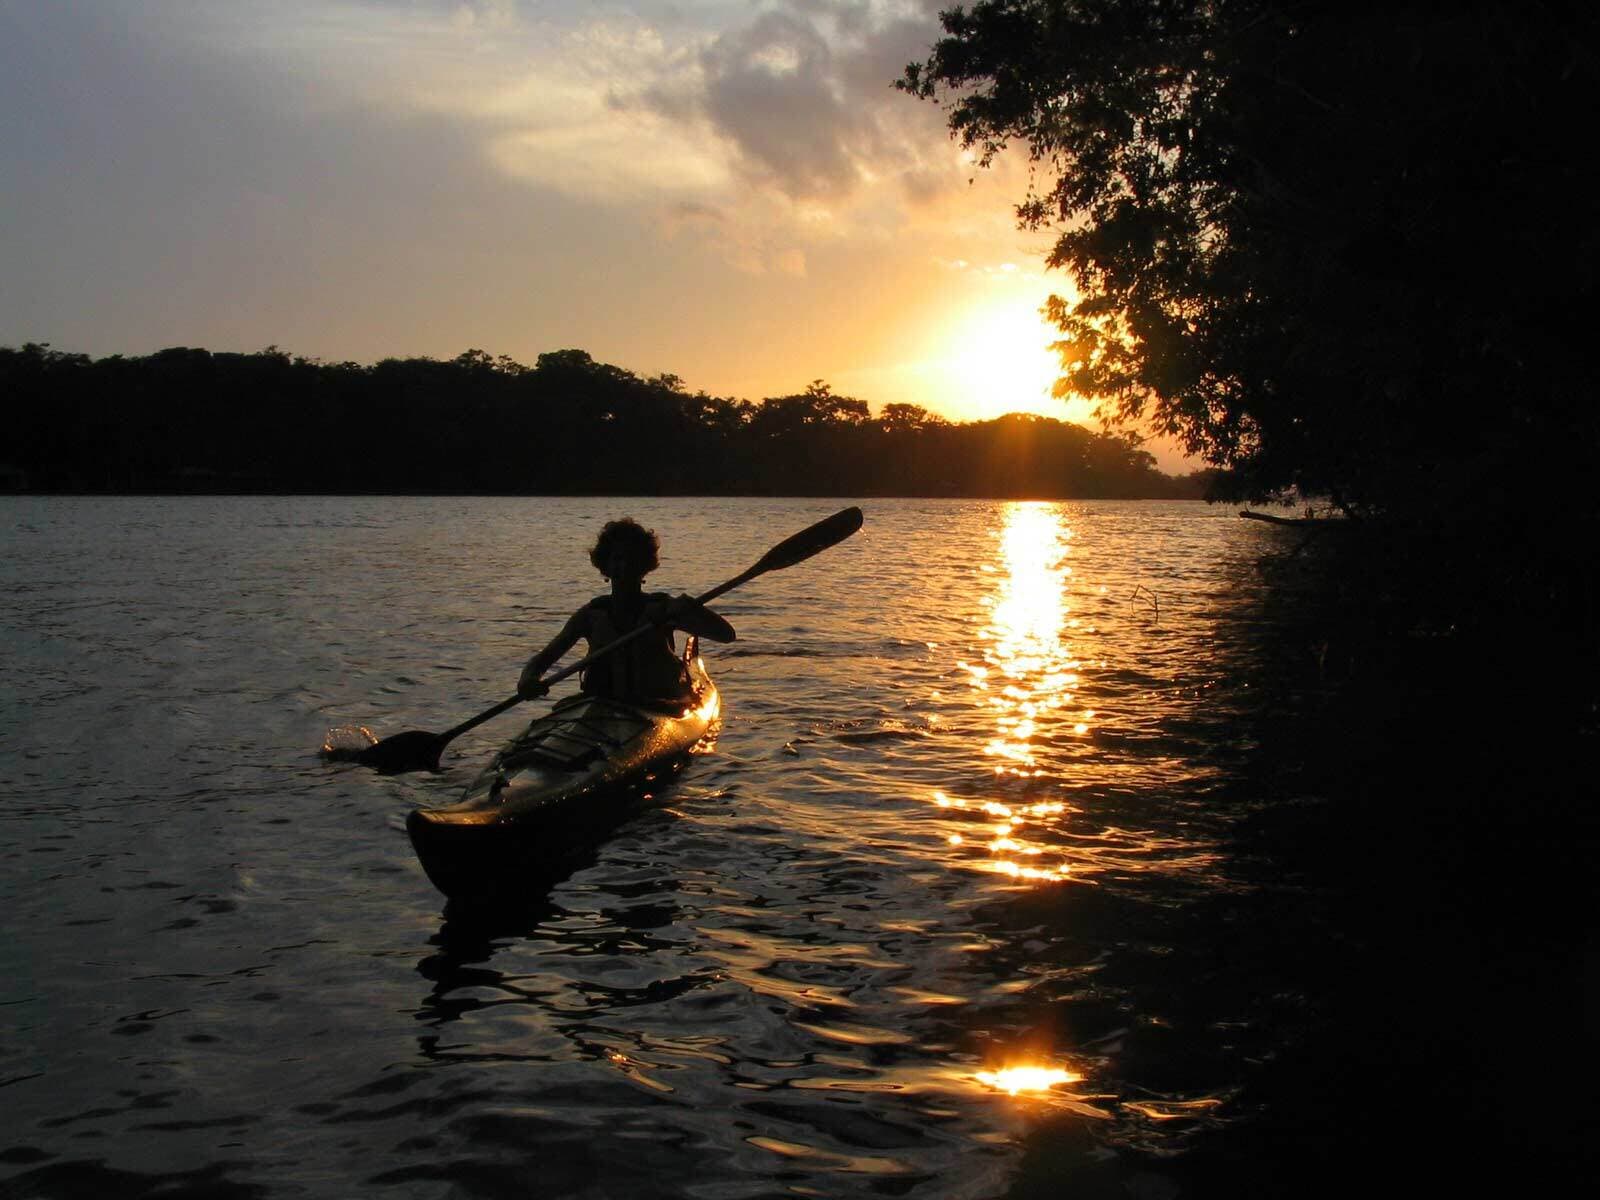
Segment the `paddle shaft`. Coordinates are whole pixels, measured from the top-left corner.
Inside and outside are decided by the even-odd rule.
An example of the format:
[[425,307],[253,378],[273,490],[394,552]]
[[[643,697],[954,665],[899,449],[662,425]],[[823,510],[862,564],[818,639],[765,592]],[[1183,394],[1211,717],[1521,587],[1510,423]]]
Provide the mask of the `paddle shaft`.
[[[860,527],[863,518],[858,508],[845,509],[771,549],[756,565],[693,599],[696,604],[703,605],[765,573],[790,566],[836,544]],[[639,626],[592,652],[576,662],[542,679],[547,687],[583,670],[600,658],[633,640],[660,627],[663,621]],[[512,708],[525,698],[516,694],[438,736],[441,745]]]

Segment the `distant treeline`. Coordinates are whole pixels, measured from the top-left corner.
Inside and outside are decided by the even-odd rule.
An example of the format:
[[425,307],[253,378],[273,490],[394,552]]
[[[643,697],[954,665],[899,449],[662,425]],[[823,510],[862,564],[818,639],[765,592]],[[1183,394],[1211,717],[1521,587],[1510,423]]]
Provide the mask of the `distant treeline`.
[[319,362],[270,348],[250,355],[174,347],[144,357],[91,358],[32,344],[0,350],[0,394],[7,396],[13,435],[0,457],[0,489],[16,492],[271,493],[698,494],[1105,498],[1189,497],[1204,494],[1210,473],[1175,478],[1157,471],[1153,457],[1124,439],[1048,418],[1020,415],[955,424],[912,404],[890,404],[879,413],[817,381],[801,393],[753,402],[687,392],[676,375],[643,378],[573,348],[540,355],[534,367],[472,349],[452,360],[388,359],[373,365]]

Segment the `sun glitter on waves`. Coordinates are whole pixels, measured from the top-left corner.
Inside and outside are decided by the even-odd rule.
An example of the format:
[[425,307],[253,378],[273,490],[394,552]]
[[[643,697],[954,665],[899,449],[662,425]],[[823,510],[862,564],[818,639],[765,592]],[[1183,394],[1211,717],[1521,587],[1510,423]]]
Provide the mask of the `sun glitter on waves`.
[[[991,623],[984,632],[989,646],[984,668],[968,668],[976,681],[985,681],[993,671],[1002,678],[986,688],[988,706],[995,710],[996,735],[985,748],[985,753],[999,760],[994,772],[1027,777],[1041,775],[1031,744],[1041,722],[1073,702],[1072,688],[1079,682],[1078,664],[1069,653],[1062,636],[1069,624],[1065,595],[1072,570],[1065,564],[1070,536],[1054,504],[1014,503],[1008,507],[1001,537],[1001,553],[1005,571],[993,603]],[[1072,731],[1080,736],[1088,731],[1086,723],[1076,722]]]
[[978,1081],[1013,1096],[1026,1092],[1045,1092],[1056,1086],[1080,1081],[1082,1076],[1063,1069],[1035,1066],[1015,1066],[993,1071],[982,1071],[975,1073]]
[[[950,847],[970,847],[961,865],[1029,883],[1059,883],[1072,875],[1048,832],[1068,807],[1063,800],[1037,798],[1038,791],[1051,787],[1052,761],[1064,745],[1090,734],[1093,710],[1076,708],[1080,664],[1066,638],[1076,623],[1070,616],[1068,588],[1073,571],[1067,564],[1072,534],[1060,504],[1017,501],[1007,505],[999,532],[999,564],[978,564],[980,571],[995,578],[995,590],[986,598],[990,617],[976,635],[982,650],[981,662],[958,660],[954,666],[966,674],[971,700],[993,729],[980,748],[992,762],[995,787],[1006,800],[954,797],[940,790],[931,791],[932,802],[965,824],[958,830],[944,829],[944,839]],[[1043,827],[1039,836],[1030,838],[1030,824]],[[980,846],[989,852],[985,859],[970,853]]]
[[[962,832],[949,836],[951,846],[982,846],[988,855],[967,857],[962,864],[1040,886],[1071,878],[1057,829],[1069,803],[1059,797],[1061,754],[1079,748],[1092,716],[1075,696],[1081,667],[1068,640],[1076,623],[1071,619],[1068,510],[1056,504],[1022,502],[1006,505],[995,570],[984,573],[989,619],[978,634],[982,660],[957,665],[968,677],[971,701],[981,720],[983,752],[995,766],[992,787],[969,799],[935,789],[929,798],[953,820],[967,822]],[[1018,1047],[1020,1062],[973,1073],[977,1083],[1010,1097],[1033,1097],[1102,1118],[1080,1095],[1052,1091],[1084,1080],[1080,1072],[1034,1060]]]

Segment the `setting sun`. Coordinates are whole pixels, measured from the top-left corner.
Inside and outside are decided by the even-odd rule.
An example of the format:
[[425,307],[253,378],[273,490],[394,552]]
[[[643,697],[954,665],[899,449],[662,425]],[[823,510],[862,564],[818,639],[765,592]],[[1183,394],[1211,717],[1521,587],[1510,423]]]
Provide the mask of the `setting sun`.
[[914,371],[919,377],[919,401],[957,421],[986,420],[1017,411],[1090,424],[1093,419],[1089,404],[1079,399],[1057,400],[1051,392],[1059,373],[1059,361],[1051,346],[1061,335],[1041,314],[1048,295],[1061,290],[1065,281],[1007,269],[1008,265],[985,269],[965,303],[953,307],[948,316],[929,327],[925,356]]
[[1050,394],[1058,372],[1058,362],[1049,345],[1058,336],[1030,303],[1007,302],[984,308],[965,318],[953,333],[954,347],[949,359],[953,397],[973,418],[986,419],[1018,411],[1063,418],[1067,406]]

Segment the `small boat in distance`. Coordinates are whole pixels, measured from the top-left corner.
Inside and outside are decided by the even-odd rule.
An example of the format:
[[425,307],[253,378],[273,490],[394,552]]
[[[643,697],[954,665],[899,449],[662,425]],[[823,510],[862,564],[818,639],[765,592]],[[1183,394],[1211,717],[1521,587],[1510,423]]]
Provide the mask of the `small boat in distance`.
[[526,897],[565,878],[620,824],[650,802],[685,763],[693,749],[714,735],[720,712],[720,695],[706,670],[694,638],[685,646],[684,661],[694,696],[688,702],[629,703],[584,693],[564,698],[500,750],[454,805],[412,810],[405,825],[428,879],[450,900]]

